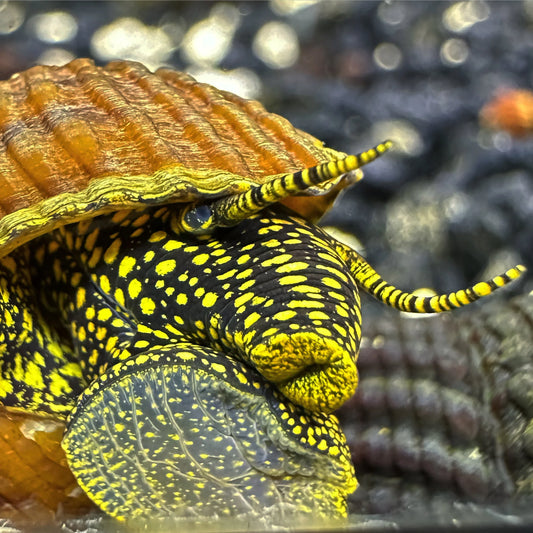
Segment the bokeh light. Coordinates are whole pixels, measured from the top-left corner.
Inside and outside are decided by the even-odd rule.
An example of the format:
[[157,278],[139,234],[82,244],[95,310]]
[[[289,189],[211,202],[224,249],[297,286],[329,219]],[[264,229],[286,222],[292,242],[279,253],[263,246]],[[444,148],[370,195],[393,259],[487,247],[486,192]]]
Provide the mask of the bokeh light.
[[193,64],[204,65],[216,65],[222,61],[228,52],[230,48],[234,34],[239,24],[240,15],[238,9],[234,6],[226,4],[217,4],[212,9],[210,15],[206,18],[195,24],[188,30],[183,40],[181,53],[186,61]]
[[23,7],[19,4],[8,3],[6,0],[0,2],[0,34],[6,35],[16,31],[23,23],[25,15]]
[[467,43],[462,39],[456,38],[452,38],[445,41],[442,45],[440,51],[440,56],[443,62],[451,66],[456,66],[465,62],[469,54],[469,49]]
[[110,24],[100,27],[93,35],[91,41],[91,49],[94,56],[99,59],[106,61],[113,59],[128,59],[142,62],[150,69],[156,69],[169,58],[173,50],[173,43],[171,38],[159,27],[146,25],[138,19],[130,17],[118,18]]
[[53,48],[46,49],[38,58],[36,62],[37,64],[46,65],[60,66],[65,64],[75,59],[75,55],[71,52],[62,48],[51,47]]
[[270,0],[270,6],[273,12],[278,15],[283,16],[292,15],[304,9],[317,4],[321,1],[319,0]]
[[187,72],[200,82],[211,84],[219,89],[229,91],[247,99],[258,99],[261,95],[261,89],[262,85],[259,76],[251,70],[246,68],[239,68],[225,71],[198,66],[193,66],[187,69]]
[[401,64],[402,58],[402,52],[395,44],[386,42],[384,43],[380,43],[375,49],[373,55],[373,59],[378,66],[385,70],[395,70]]
[[383,142],[384,139],[390,139],[394,144],[394,151],[410,156],[416,156],[423,152],[424,144],[422,138],[419,132],[411,122],[399,119],[397,120],[385,120],[376,122],[371,129],[371,138],[373,143]]
[[78,25],[76,19],[69,13],[62,11],[52,11],[47,13],[35,15],[28,22],[28,26],[38,39],[47,43],[59,43],[72,40],[76,36],[78,29]]
[[297,35],[294,29],[286,23],[275,21],[271,21],[262,26],[254,37],[252,48],[255,55],[271,68],[276,69],[288,68],[298,61],[299,53],[299,44]]
[[468,0],[455,3],[445,10],[442,17],[444,26],[449,30],[455,32],[463,32],[469,29],[472,25],[485,20],[490,16],[490,5],[481,0],[475,1]]
[[391,25],[391,26],[401,24],[405,17],[405,7],[403,4],[396,2],[392,3],[386,2],[382,2],[379,6],[377,13],[378,17],[385,23]]

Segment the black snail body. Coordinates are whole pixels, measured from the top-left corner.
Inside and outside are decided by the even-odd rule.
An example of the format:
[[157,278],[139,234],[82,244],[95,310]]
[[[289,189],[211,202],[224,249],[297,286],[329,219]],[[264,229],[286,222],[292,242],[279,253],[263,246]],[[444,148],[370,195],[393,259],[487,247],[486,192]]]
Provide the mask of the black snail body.
[[[421,297],[402,292],[381,279],[360,255],[313,225],[308,207],[278,205],[292,195],[333,191],[349,175],[387,150],[389,142],[354,157],[323,149],[312,164],[302,164],[304,148],[315,151],[318,143],[305,137],[297,151],[301,170],[268,173],[258,182],[223,169],[185,166],[183,152],[197,162],[195,142],[211,140],[213,123],[206,119],[191,124],[186,145],[176,157],[160,136],[151,138],[150,124],[159,121],[162,132],[185,106],[180,99],[191,94],[203,103],[188,106],[214,113],[224,141],[247,110],[261,126],[244,140],[257,140],[257,159],[264,157],[264,132],[278,136],[290,126],[257,110],[257,106],[185,79],[186,88],[171,92],[182,80],[178,74],[164,71],[160,79],[134,64],[118,63],[101,70],[82,60],[58,70],[38,69],[27,75],[36,84],[27,99],[60,149],[71,157],[74,166],[89,175],[89,185],[57,175],[67,192],[58,192],[45,141],[45,161],[20,143],[37,125],[21,112],[25,129],[10,123],[14,137],[5,136],[6,176],[15,169],[14,160],[26,170],[28,198],[7,197],[0,233],[4,256],[0,261],[1,310],[0,339],[0,402],[9,411],[68,420],[62,445],[75,478],[92,501],[114,518],[169,516],[200,518],[247,515],[269,517],[279,522],[294,512],[336,519],[346,514],[346,497],[358,487],[345,439],[332,412],[352,396],[358,383],[356,363],[361,335],[360,288],[398,310],[434,313],[465,305],[518,277],[524,269],[520,265],[493,279],[448,295]],[[114,150],[101,147],[97,128],[110,118],[118,120],[132,142],[139,140],[151,170],[107,169]],[[80,106],[79,117],[60,100],[73,75],[89,96],[94,109]],[[159,108],[149,111],[130,102],[115,103],[130,84],[150,93]],[[32,204],[31,191],[42,180],[45,197]],[[0,119],[10,121],[11,100]],[[72,138],[65,134],[65,126],[72,127]]]

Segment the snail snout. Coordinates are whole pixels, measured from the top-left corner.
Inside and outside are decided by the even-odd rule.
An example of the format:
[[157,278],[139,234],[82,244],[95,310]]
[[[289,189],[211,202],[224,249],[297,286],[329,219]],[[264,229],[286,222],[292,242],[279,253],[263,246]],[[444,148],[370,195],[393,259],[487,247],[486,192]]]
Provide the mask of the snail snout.
[[254,346],[249,352],[249,360],[265,378],[275,383],[281,392],[292,401],[311,411],[318,412],[331,412],[339,407],[352,396],[357,385],[358,378],[356,364],[356,353],[334,339],[325,337],[314,331],[299,331],[292,333],[279,333]]

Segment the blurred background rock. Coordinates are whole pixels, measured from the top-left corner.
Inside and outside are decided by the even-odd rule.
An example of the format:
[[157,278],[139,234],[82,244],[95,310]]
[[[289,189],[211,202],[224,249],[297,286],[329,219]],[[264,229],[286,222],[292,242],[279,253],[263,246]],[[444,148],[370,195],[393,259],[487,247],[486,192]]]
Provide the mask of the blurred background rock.
[[[531,88],[533,72],[533,0],[510,2],[444,2],[272,0],[268,2],[26,2],[0,0],[0,79],[38,63],[61,64],[79,56],[88,56],[103,64],[115,58],[135,59],[154,69],[164,65],[187,71],[199,79],[247,97],[261,100],[269,110],[282,115],[336,149],[352,153],[388,137],[396,142],[396,151],[368,167],[364,181],[346,193],[324,222],[358,236],[367,257],[388,280],[408,290],[422,285],[448,292],[504,270],[518,262],[533,266],[533,136],[514,137],[506,130],[490,129],[480,120],[480,110],[504,88]],[[533,289],[532,275],[510,290],[521,293]],[[374,304],[366,303],[371,314]]]

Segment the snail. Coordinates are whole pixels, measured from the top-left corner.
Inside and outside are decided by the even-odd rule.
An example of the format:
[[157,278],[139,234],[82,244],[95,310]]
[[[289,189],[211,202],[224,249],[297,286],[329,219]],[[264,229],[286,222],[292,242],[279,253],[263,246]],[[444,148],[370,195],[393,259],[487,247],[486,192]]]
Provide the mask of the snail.
[[163,68],[153,74],[138,63],[119,61],[100,68],[88,59],[77,59],[62,67],[37,66],[0,83],[0,213],[0,399],[2,414],[32,439],[36,433],[27,431],[24,417],[41,419],[40,432],[66,425],[61,441],[70,470],[85,494],[103,511],[118,520],[166,516],[203,518],[251,515],[281,520],[295,512],[333,519],[346,515],[346,497],[358,487],[347,444],[333,411],[352,396],[358,383],[356,362],[361,336],[360,289],[401,311],[434,313],[465,305],[518,278],[525,268],[521,264],[488,281],[447,295],[422,297],[400,291],[382,279],[362,257],[314,224],[342,188],[361,178],[360,168],[388,150],[388,141],[356,156],[337,152],[255,103],[198,82],[184,74]]

